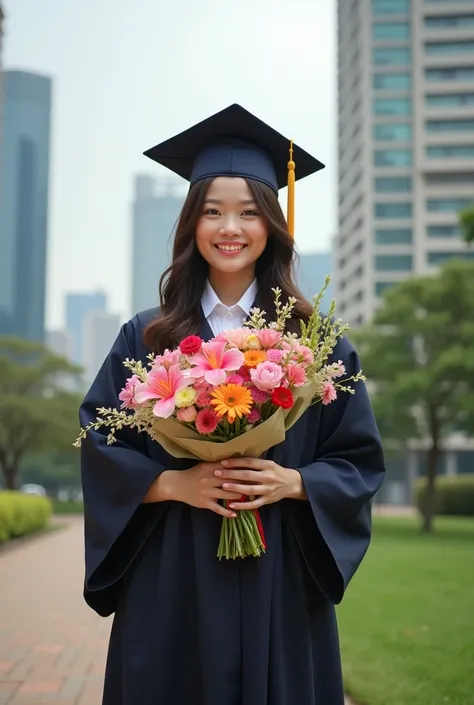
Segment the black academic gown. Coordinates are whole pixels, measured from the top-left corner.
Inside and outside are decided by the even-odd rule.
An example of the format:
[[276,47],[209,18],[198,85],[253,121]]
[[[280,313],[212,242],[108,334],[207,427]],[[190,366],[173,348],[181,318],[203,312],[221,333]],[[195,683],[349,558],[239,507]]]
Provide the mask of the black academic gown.
[[[286,500],[262,508],[261,515],[269,547],[262,557],[219,562],[216,555],[222,519],[215,513],[176,502],[141,504],[143,498],[154,479],[165,469],[184,469],[193,463],[173,458],[145,435],[125,429],[116,444],[107,447],[105,435],[93,431],[82,446],[82,475],[85,509],[85,550],[86,554],[85,601],[102,617],[115,612],[107,662],[103,705],[343,705],[343,689],[335,609],[368,548],[371,531],[370,501],[382,482],[384,466],[380,440],[364,384],[359,383],[354,396],[343,392],[332,405],[311,407],[288,433],[284,442],[270,451],[269,457],[284,466],[299,469],[310,501]],[[119,406],[118,394],[129,374],[121,362],[128,357],[146,361],[142,330],[157,310],[141,313],[125,324],[81,407],[80,420],[83,426],[94,419],[98,406]],[[349,376],[359,370],[359,359],[348,341],[340,339],[333,358],[344,360]],[[213,337],[208,325],[203,322],[202,337]]]

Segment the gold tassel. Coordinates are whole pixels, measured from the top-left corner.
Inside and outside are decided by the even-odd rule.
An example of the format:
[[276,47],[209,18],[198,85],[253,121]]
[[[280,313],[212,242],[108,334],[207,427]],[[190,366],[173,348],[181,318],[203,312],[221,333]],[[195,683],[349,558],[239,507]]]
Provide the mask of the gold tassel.
[[295,163],[293,160],[293,139],[290,142],[290,147],[289,151],[290,159],[287,165],[288,171],[288,194],[287,217],[288,230],[293,239],[294,237],[294,229],[295,207]]

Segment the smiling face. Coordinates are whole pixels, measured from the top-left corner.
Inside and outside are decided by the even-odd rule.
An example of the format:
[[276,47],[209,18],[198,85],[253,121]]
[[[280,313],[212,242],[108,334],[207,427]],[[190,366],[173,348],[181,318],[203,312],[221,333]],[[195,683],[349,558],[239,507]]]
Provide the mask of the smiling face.
[[211,281],[217,277],[240,277],[249,283],[254,279],[256,262],[265,249],[268,237],[268,228],[265,220],[259,213],[251,191],[245,179],[230,177],[217,177],[210,185],[203,204],[203,210],[196,227],[196,245],[201,255],[209,265],[209,277]]

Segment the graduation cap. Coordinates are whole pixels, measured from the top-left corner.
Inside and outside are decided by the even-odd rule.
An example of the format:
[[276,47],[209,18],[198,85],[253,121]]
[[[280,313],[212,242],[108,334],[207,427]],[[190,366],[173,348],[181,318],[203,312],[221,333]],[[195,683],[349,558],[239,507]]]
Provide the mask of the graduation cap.
[[299,147],[238,104],[233,104],[173,137],[145,151],[145,155],[190,182],[190,187],[200,180],[208,177],[231,176],[254,179],[268,185],[277,195],[279,189],[288,186],[288,226],[290,234],[294,235],[294,182],[324,168],[324,164]]

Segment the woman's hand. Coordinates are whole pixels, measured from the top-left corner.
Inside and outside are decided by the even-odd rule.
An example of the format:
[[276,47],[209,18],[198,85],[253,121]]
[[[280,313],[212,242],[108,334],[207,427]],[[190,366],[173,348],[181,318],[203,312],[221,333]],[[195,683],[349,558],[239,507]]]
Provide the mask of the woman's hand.
[[236,518],[236,513],[220,504],[217,500],[222,499],[229,501],[240,499],[242,493],[230,492],[222,489],[222,479],[215,475],[215,471],[221,467],[221,463],[210,463],[202,462],[187,470],[179,471],[166,470],[158,477],[158,487],[162,500],[170,500],[179,501],[198,508],[209,509],[222,516],[232,518]]
[[248,509],[255,509],[263,505],[277,502],[284,498],[307,499],[300,473],[296,470],[282,467],[273,461],[269,460],[250,458],[232,458],[222,461],[219,468],[214,470],[215,475],[222,485],[223,490],[236,495],[257,496],[254,500],[246,502],[230,502],[230,508],[241,510]]

